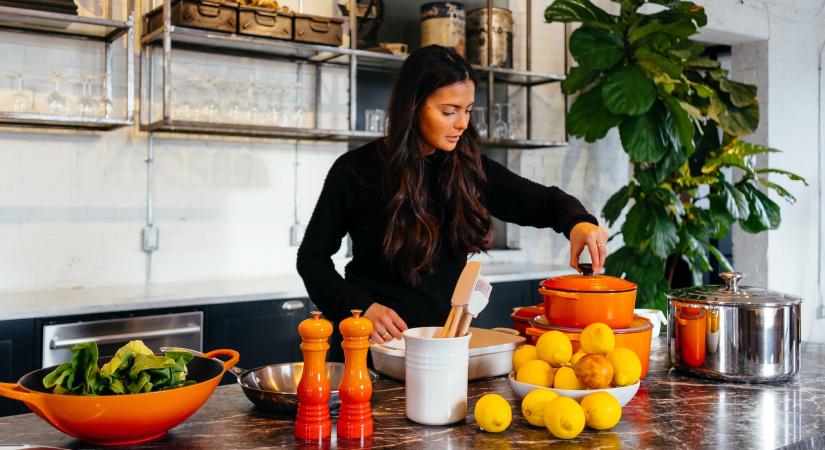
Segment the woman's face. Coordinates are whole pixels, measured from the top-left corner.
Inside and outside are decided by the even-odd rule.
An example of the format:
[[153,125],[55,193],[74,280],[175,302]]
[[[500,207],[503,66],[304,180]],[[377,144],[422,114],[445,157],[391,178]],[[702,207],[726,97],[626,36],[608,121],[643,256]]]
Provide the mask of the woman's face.
[[474,101],[475,86],[472,81],[467,80],[448,85],[440,88],[433,92],[426,100],[419,113],[418,122],[420,131],[429,145],[424,154],[430,154],[436,150],[450,151],[454,150],[461,135],[468,126]]

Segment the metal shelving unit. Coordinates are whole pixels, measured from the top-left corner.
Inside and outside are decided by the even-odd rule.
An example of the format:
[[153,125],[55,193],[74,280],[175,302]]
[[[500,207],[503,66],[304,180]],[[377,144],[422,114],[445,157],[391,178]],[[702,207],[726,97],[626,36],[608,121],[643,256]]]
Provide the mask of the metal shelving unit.
[[[126,100],[123,114],[110,118],[69,115],[53,115],[45,113],[0,111],[0,125],[17,126],[28,126],[42,128],[59,128],[82,129],[96,131],[109,130],[133,124],[134,108],[134,52],[135,40],[134,31],[135,9],[134,0],[127,0],[126,21],[82,16],[0,6],[0,31],[31,33],[59,38],[79,39],[101,43],[104,47],[105,72],[108,74],[106,86],[107,95],[112,99],[112,73],[114,46],[122,39],[126,39]],[[108,10],[111,5],[107,1],[107,15],[111,15]]]
[[[163,0],[163,26],[141,37],[141,105],[154,105],[155,77],[153,50],[162,47],[161,96],[161,117],[155,117],[150,106],[146,115],[141,115],[140,129],[144,131],[277,138],[304,140],[324,140],[354,142],[368,141],[380,137],[378,133],[356,130],[356,116],[357,94],[356,83],[358,70],[397,71],[406,57],[356,49],[356,19],[354,15],[349,16],[351,48],[324,46],[176,26],[171,23],[171,0]],[[317,74],[321,67],[332,66],[348,68],[349,80],[348,98],[349,112],[349,130],[328,130],[313,128],[298,128],[177,120],[172,116],[171,90],[173,49],[278,59],[314,65]],[[564,75],[531,71],[530,45],[527,39],[527,70],[522,70],[485,66],[474,66],[480,79],[486,80],[488,105],[492,104],[495,83],[527,87],[527,140],[506,140],[486,139],[482,141],[482,146],[523,149],[556,147],[566,145],[565,141],[538,140],[528,139],[532,135],[530,109],[531,89],[536,86],[563,81]],[[488,125],[493,123],[492,108],[488,108]],[[530,15],[527,14],[527,36],[530,36]],[[492,14],[488,14],[488,29],[492,29]],[[492,46],[488,46],[488,61],[492,61]],[[350,11],[355,11],[355,0],[350,0]],[[524,0],[529,12],[532,0]],[[492,0],[487,0],[487,8],[492,8]]]

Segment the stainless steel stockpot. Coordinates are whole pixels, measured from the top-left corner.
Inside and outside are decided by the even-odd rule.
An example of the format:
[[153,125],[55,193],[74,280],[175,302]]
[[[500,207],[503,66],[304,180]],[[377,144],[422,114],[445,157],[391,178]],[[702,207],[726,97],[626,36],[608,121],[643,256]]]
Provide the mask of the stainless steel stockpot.
[[667,294],[669,306],[668,329],[668,346],[670,362],[679,370],[693,375],[726,381],[760,383],[781,382],[789,380],[799,371],[801,298],[756,287],[738,285],[744,275],[738,272],[725,272],[720,274],[727,286],[701,286],[673,290]]

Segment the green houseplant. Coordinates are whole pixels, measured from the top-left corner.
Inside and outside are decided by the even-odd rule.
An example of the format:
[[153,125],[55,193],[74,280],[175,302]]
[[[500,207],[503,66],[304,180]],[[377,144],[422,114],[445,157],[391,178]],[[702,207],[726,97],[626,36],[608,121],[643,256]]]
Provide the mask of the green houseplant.
[[[570,35],[569,49],[578,65],[570,71],[561,88],[566,95],[578,95],[567,113],[567,133],[592,143],[604,137],[609,130],[617,126],[623,148],[629,157],[633,167],[632,180],[609,198],[601,213],[612,226],[626,207],[630,206],[620,229],[625,244],[606,259],[606,272],[639,283],[637,306],[666,309],[666,295],[678,260],[684,260],[691,269],[694,284],[699,284],[703,273],[711,269],[709,254],[718,260],[721,266],[730,271],[730,263],[709,241],[726,235],[735,222],[746,232],[756,233],[780,226],[780,207],[760,189],[773,190],[789,203],[796,201],[786,189],[768,179],[769,174],[783,175],[794,181],[806,182],[799,175],[777,169],[756,167],[754,156],[779,150],[746,142],[740,138],[756,130],[760,118],[755,86],[732,81],[716,61],[703,56],[705,46],[689,40],[707,21],[704,9],[690,1],[654,0],[659,12],[641,13],[644,0],[618,0],[620,15],[612,15],[587,0],[556,0],[545,11],[546,21],[582,24]],[[739,168],[743,175],[735,183],[725,176],[726,168]]]

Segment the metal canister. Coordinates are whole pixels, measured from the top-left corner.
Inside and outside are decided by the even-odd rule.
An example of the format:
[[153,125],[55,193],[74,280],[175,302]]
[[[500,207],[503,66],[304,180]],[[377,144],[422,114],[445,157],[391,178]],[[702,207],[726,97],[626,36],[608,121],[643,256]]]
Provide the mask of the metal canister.
[[744,275],[737,272],[726,272],[719,275],[726,281],[727,286],[701,286],[675,290],[668,293],[669,307],[668,341],[670,362],[679,370],[690,374],[708,378],[739,382],[780,382],[790,380],[799,371],[801,298],[756,287],[738,285]]
[[461,55],[465,55],[465,24],[466,16],[464,4],[457,2],[442,2],[425,3],[421,7],[421,47],[435,44],[453,48]]
[[[467,59],[471,64],[488,65],[488,52],[487,45],[491,40],[493,50],[492,65],[497,67],[513,68],[513,37],[514,23],[511,11],[503,8],[492,8],[492,33],[487,33],[488,19],[487,8],[479,8],[469,12],[467,16]],[[488,38],[492,34],[492,39]]]

